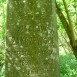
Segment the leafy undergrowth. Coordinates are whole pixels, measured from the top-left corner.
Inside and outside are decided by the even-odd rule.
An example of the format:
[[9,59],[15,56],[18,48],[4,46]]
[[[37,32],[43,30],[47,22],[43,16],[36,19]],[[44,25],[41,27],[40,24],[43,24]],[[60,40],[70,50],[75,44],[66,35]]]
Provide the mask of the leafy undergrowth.
[[77,61],[73,55],[69,54],[67,55],[60,55],[60,77],[77,77]]
[[4,56],[4,51],[1,50],[0,53],[0,77],[4,77],[4,73],[5,69],[4,66],[5,68],[4,61],[5,63]]
[[0,77],[4,77],[4,72],[5,74],[4,70],[5,72],[4,68],[5,69],[4,67],[6,66],[3,65],[0,71]]

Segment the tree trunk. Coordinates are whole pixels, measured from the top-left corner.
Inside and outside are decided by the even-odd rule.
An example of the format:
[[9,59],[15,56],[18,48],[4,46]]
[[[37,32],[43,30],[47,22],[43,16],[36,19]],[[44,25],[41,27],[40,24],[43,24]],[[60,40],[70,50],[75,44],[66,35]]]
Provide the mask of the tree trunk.
[[7,18],[6,35],[6,50],[5,67],[5,77],[59,77],[59,61],[58,44],[57,30],[56,21],[56,17],[55,4],[55,0],[13,0],[15,1],[9,0],[7,8]]

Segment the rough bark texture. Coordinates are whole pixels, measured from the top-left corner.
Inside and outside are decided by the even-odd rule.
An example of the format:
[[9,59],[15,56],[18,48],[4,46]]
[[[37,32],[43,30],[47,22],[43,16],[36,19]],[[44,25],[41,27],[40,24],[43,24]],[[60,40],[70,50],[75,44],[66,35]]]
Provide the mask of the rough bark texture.
[[55,5],[55,0],[13,0],[9,0],[7,10],[7,18],[6,35],[6,50],[5,67],[5,77],[59,77],[59,60],[58,47],[57,30],[56,22]]

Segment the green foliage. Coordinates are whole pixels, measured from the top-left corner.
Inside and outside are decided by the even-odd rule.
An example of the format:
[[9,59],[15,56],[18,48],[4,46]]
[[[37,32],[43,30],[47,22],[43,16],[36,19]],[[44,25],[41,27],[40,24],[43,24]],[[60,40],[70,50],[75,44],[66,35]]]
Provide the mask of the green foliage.
[[4,77],[4,59],[5,47],[4,49],[5,44],[4,40],[5,32],[5,20],[6,16],[5,18],[6,14],[6,4],[7,0],[0,0],[0,77]]
[[4,77],[4,73],[5,67],[4,64],[0,71],[0,77]]
[[77,77],[77,61],[74,56],[73,56],[69,54],[63,56],[62,54],[60,57],[60,77]]

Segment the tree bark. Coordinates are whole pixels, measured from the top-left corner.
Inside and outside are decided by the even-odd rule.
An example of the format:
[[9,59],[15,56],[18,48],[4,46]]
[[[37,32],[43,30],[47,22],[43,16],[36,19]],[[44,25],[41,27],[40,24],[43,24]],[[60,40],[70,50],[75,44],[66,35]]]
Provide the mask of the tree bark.
[[58,42],[57,28],[56,21],[56,15],[55,4],[55,0],[52,1],[52,0],[18,0],[9,0],[7,10],[7,18],[6,35],[6,50],[5,67],[5,77],[59,77],[59,59]]

